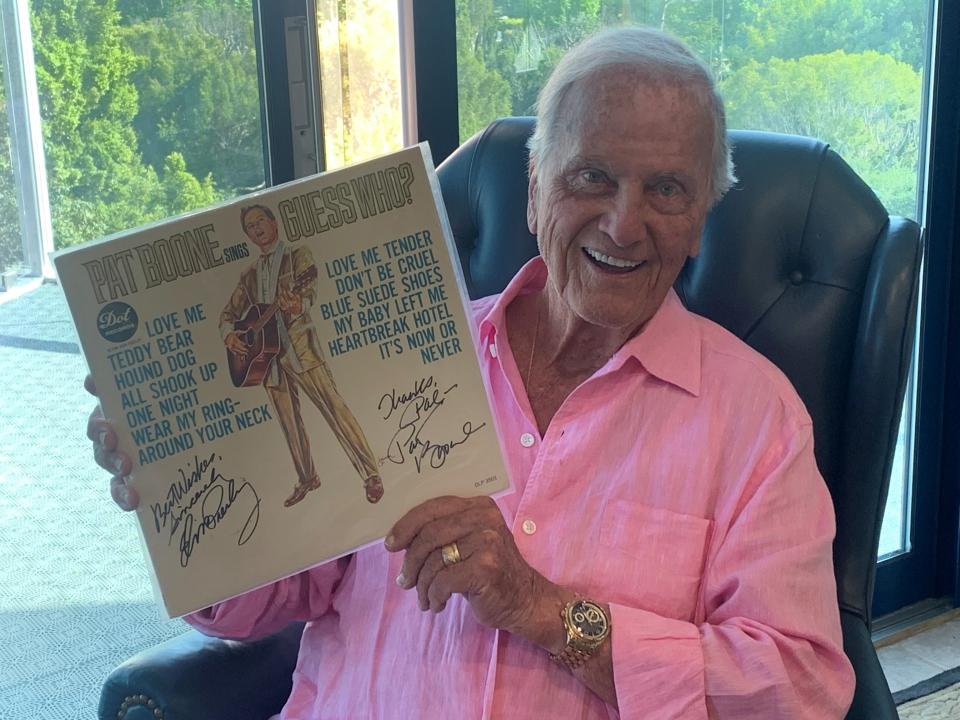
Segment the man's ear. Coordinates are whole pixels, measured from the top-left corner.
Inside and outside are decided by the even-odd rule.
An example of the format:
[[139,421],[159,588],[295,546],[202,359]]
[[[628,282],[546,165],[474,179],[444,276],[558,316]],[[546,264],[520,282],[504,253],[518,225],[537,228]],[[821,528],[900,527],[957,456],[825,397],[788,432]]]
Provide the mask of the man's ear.
[[688,257],[693,258],[698,256],[701,248],[702,237],[705,225],[705,216],[701,221],[698,230],[688,251]]
[[531,161],[529,168],[528,194],[527,215],[527,220],[529,232],[535,236],[537,233],[537,203],[538,183],[537,179],[536,168]]

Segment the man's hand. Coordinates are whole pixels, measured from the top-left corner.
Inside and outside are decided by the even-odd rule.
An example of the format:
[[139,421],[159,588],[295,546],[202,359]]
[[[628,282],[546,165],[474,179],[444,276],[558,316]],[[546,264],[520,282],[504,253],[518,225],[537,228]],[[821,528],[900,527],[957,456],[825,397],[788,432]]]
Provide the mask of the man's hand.
[[[478,622],[519,635],[556,653],[566,642],[559,616],[560,609],[574,594],[553,584],[526,563],[519,551],[498,507],[490,498],[440,497],[417,506],[394,525],[386,541],[386,548],[392,552],[406,550],[398,585],[405,589],[416,587],[420,609],[441,612],[453,593],[461,593],[470,604]],[[443,563],[440,548],[455,541],[461,556],[460,562],[448,566]]]
[[[95,462],[112,474],[110,485],[111,495],[115,503],[123,509],[128,511],[136,509],[139,504],[139,497],[137,491],[127,485],[127,477],[133,467],[129,457],[117,450],[117,436],[109,422],[104,417],[99,403],[88,418],[87,435],[93,444]],[[88,375],[85,379],[84,385],[88,392],[96,396],[96,390],[92,377]]]
[[249,350],[249,347],[242,338],[243,333],[236,331],[232,331],[225,336],[224,341],[227,348],[233,353],[240,356],[241,358],[246,355]]
[[295,316],[302,314],[302,297],[282,287],[278,287],[277,302],[280,308],[284,313]]

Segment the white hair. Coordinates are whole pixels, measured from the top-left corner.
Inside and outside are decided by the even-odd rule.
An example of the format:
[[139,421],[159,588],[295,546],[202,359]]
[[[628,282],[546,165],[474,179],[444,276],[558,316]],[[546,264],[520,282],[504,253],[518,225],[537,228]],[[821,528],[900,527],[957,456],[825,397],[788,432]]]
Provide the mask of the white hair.
[[556,149],[556,133],[560,124],[563,101],[574,83],[612,70],[632,72],[653,83],[673,83],[692,89],[703,97],[713,125],[714,136],[709,184],[712,202],[716,203],[736,181],[727,135],[724,107],[708,67],[679,40],[665,32],[645,27],[623,27],[604,30],[589,37],[568,51],[557,64],[538,96],[536,128],[528,143],[532,165],[537,166],[545,164]]

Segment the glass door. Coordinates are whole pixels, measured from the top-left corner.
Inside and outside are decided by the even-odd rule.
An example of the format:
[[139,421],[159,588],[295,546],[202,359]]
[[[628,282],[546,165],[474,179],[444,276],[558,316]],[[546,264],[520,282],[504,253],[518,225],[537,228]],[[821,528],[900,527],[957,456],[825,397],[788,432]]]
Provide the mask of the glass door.
[[0,371],[5,379],[0,404],[0,615],[5,645],[15,654],[1,673],[0,692],[5,716],[49,717],[53,697],[62,716],[91,717],[104,679],[114,667],[138,651],[185,631],[182,622],[162,622],[155,604],[134,518],[118,510],[109,499],[109,475],[94,465],[84,425],[95,401],[82,387],[85,368],[61,290],[53,283],[40,284],[47,252],[209,204],[262,186],[265,178],[253,12],[249,0],[1,0],[0,7],[3,113],[0,117],[0,270],[9,271],[14,288],[0,293]]

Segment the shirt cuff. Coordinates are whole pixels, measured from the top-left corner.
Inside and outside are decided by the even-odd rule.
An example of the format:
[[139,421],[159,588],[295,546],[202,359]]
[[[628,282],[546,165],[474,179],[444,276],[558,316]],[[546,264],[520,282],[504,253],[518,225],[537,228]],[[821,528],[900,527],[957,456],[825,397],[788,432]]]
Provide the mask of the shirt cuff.
[[705,699],[704,660],[699,630],[693,623],[663,617],[647,611],[611,604],[611,635],[614,678],[620,718],[626,720],[654,718],[693,720],[706,720],[708,716]]

